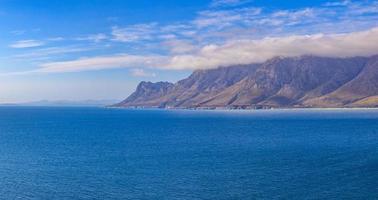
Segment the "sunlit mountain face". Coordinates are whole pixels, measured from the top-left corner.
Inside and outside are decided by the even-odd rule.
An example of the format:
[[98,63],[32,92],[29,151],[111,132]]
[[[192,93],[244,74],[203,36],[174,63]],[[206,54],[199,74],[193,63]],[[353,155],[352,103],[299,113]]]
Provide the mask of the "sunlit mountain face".
[[278,108],[299,108],[374,107],[378,107],[378,56],[364,57],[334,58],[311,56],[301,56],[299,57],[276,57],[261,64],[238,65],[205,70],[197,70],[187,78],[176,83],[162,82],[153,83],[144,81],[139,84],[135,92],[126,99],[114,107],[129,107],[178,108],[207,109],[245,109]]

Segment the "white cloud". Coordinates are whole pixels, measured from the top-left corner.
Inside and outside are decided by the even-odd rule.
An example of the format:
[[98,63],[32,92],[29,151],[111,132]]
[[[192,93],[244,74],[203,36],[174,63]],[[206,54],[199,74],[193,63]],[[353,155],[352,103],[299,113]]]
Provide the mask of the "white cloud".
[[191,69],[204,69],[241,64],[258,63],[263,62],[276,56],[291,56],[310,55],[338,57],[363,56],[373,55],[378,53],[378,28],[374,28],[369,30],[344,34],[324,34],[302,35],[296,35],[281,37],[268,37],[257,40],[245,40],[229,41],[223,45],[206,45],[199,50],[193,53],[178,55],[167,56],[151,55],[130,55],[126,54],[120,55],[85,58],[70,61],[47,63],[42,65],[38,72],[68,72],[85,71],[118,68],[146,67],[151,68],[180,70]]
[[62,41],[65,39],[62,37],[51,37],[53,38],[49,38],[46,40],[55,42],[58,41]]
[[[296,56],[304,54],[310,54],[322,56],[346,56],[369,55],[378,53],[377,46],[377,28],[371,29],[373,27],[378,27],[378,1],[367,0],[361,1],[332,1],[316,7],[277,10],[268,8],[246,7],[231,7],[247,1],[239,0],[213,0],[213,7],[201,12],[192,20],[176,22],[169,24],[148,23],[125,26],[112,26],[111,33],[90,35],[76,39],[98,42],[107,39],[108,48],[116,47],[117,52],[124,50],[125,54],[105,55],[62,61],[58,55],[76,51],[65,49],[52,49],[55,62],[48,62],[40,66],[39,72],[69,72],[108,69],[121,67],[136,68],[150,67],[165,69],[202,69],[264,61],[275,56]],[[9,46],[13,48],[23,48],[39,46],[52,40],[46,39],[42,41],[30,40],[19,41]],[[52,55],[47,50],[18,56],[30,57],[40,54]],[[112,45],[116,42],[127,43],[127,45]]]
[[[225,9],[222,7],[213,7],[197,13],[197,16],[193,20],[176,22],[162,25],[155,23],[138,24],[123,27],[113,26],[111,35],[112,35],[111,41],[118,42],[127,42],[131,49],[136,49],[135,46],[145,45],[148,43],[158,44],[162,41],[175,39],[180,40],[184,39],[189,40],[198,46],[214,43],[221,44],[231,39],[255,39],[270,36],[277,36],[297,34],[330,33],[351,32],[378,26],[378,1],[349,1],[334,1],[315,7],[308,7],[293,9],[283,9],[279,10],[266,8],[252,7],[233,7]],[[221,4],[233,4],[243,2],[239,0],[219,0],[212,3]]]
[[[197,17],[192,23],[197,34],[192,37],[200,37],[204,40],[213,40],[224,41],[231,38],[214,38],[214,34],[220,35],[233,29],[238,30],[242,29],[249,30],[254,29],[256,34],[248,36],[251,38],[260,38],[266,36],[272,36],[296,34],[312,34],[317,32],[330,33],[359,31],[372,27],[378,26],[378,1],[365,0],[367,1],[338,1],[327,3],[321,6],[313,7],[307,7],[295,9],[284,9],[278,10],[252,7],[248,7],[227,9],[215,9],[199,12]],[[239,34],[233,34],[232,38],[237,38]],[[245,38],[244,34],[239,38]]]
[[187,30],[191,30],[193,27],[190,25],[182,23],[175,23],[177,24],[172,24],[160,27],[160,31],[164,33],[170,33],[180,31]]
[[112,31],[113,39],[114,41],[125,42],[136,42],[144,40],[149,40],[153,38],[154,33],[155,33],[157,28],[157,24],[155,23],[150,23],[148,24],[139,24],[126,27],[122,28],[116,26],[112,27]]
[[90,41],[98,43],[96,42],[100,42],[104,40],[108,39],[108,36],[102,33],[98,33],[100,34],[95,34],[86,36],[84,37],[79,37],[75,39],[79,40]]
[[171,39],[175,39],[177,36],[173,34],[165,34],[158,37],[161,39],[168,39],[166,40]]
[[259,8],[252,7],[250,8],[245,8],[229,10],[223,10],[217,11],[209,10],[200,12],[198,18],[192,22],[199,28],[205,28],[211,26],[217,26],[221,28],[223,28],[232,25],[236,22],[244,22],[242,21],[248,18],[253,18],[260,14],[262,10]]
[[378,1],[374,1],[374,2],[367,5],[363,3],[353,2],[348,4],[347,6],[349,7],[351,14],[358,15],[374,14],[378,14]]
[[344,0],[342,1],[337,1],[327,2],[323,5],[325,6],[334,7],[342,6],[346,6],[350,4],[352,2],[349,0]]
[[315,16],[315,12],[314,9],[308,8],[303,9],[294,11],[292,11],[284,10],[275,12],[270,16],[275,17],[289,17],[291,19],[295,20],[302,19],[306,17],[313,17]]
[[17,54],[11,57],[13,57],[19,59],[26,59],[30,60],[38,59],[42,57],[46,57],[46,56],[63,54],[65,55],[71,53],[83,52],[86,51],[93,50],[94,48],[87,47],[71,46],[63,46],[61,47],[53,47],[43,48],[33,49],[32,51],[20,54]]
[[170,40],[163,43],[163,46],[168,48],[171,53],[174,54],[180,54],[192,52],[195,50],[196,50],[196,46],[191,43],[190,41],[182,40],[172,39],[174,40]]
[[75,60],[64,61],[58,62],[53,62],[42,64],[40,69],[36,70],[39,72],[51,73],[68,72],[90,71],[97,70],[110,69],[126,67],[141,67],[156,66],[160,66],[164,60],[162,56],[140,56],[136,55],[120,54],[122,55],[103,56],[87,58],[83,58]]
[[21,41],[16,41],[16,42],[10,45],[9,46],[9,47],[14,48],[28,48],[42,46],[45,44],[44,42],[36,40],[19,40]]
[[276,56],[289,56],[312,55],[332,57],[366,56],[373,55],[378,53],[378,28],[374,28],[369,30],[345,34],[331,34],[295,35],[283,37],[269,37],[258,40],[247,40],[231,41],[223,45],[208,45],[202,48],[201,50],[194,54],[181,55],[172,57],[169,63],[166,67],[170,69],[202,69],[239,64],[260,63]]
[[147,72],[143,69],[139,69],[140,68],[136,69],[132,69],[131,72],[133,76],[138,77],[156,77],[156,74],[155,73],[151,73]]
[[212,7],[216,7],[231,6],[236,6],[244,4],[251,2],[253,1],[251,0],[213,0],[210,6]]

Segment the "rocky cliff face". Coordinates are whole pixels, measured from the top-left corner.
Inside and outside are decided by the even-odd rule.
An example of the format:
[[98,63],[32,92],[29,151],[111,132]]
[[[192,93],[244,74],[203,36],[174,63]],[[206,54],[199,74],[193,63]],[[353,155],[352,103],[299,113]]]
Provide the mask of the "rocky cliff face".
[[121,102],[115,105],[116,106],[127,106],[129,105],[145,107],[153,107],[160,106],[161,102],[158,101],[159,98],[163,97],[168,94],[173,89],[174,85],[174,84],[167,82],[160,82],[154,83],[142,81],[138,86],[135,92],[128,97],[128,98]]
[[244,108],[299,107],[378,107],[378,56],[345,58],[330,58],[311,56],[298,57],[286,58],[277,57],[260,64],[243,65],[217,68],[217,69],[195,71],[191,76],[174,84],[165,82],[153,83],[141,82],[134,93],[124,101],[116,105],[123,107],[142,107],[205,108]]

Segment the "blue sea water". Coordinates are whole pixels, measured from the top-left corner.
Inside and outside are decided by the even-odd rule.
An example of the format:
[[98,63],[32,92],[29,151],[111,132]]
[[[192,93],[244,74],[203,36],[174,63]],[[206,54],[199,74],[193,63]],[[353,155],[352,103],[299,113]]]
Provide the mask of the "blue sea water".
[[177,199],[355,199],[378,199],[378,110],[286,110],[252,111],[198,111],[176,110],[137,110],[93,108],[5,107],[0,107],[0,199]]

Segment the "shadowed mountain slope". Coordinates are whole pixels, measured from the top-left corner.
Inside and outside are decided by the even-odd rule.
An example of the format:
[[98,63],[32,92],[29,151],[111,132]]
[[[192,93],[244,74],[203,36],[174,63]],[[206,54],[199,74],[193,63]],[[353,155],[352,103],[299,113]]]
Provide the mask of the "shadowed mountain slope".
[[310,56],[302,56],[300,57],[277,57],[260,64],[243,65],[222,67],[215,69],[194,71],[189,77],[174,84],[165,82],[152,83],[144,82],[140,83],[135,92],[124,101],[116,105],[122,107],[158,107],[165,108],[169,107],[178,108],[253,108],[306,107],[378,107],[378,56],[367,57],[333,58]]

